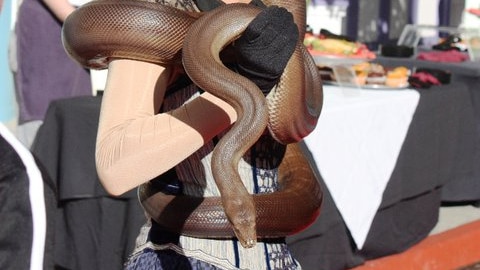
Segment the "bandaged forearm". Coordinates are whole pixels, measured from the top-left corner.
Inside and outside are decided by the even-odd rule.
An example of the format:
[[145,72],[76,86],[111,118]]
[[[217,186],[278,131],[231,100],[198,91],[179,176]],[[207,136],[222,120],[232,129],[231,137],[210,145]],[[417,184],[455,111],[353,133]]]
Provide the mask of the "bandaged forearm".
[[[147,65],[142,72],[134,71],[127,66],[123,68],[110,68],[109,73],[109,82],[103,99],[99,130],[97,137],[96,161],[98,174],[105,188],[112,194],[119,195],[163,173],[176,165],[194,152],[230,125],[235,119],[235,113],[230,106],[210,94],[205,93],[171,112],[156,114],[158,100],[154,101],[154,96],[163,100],[162,85],[168,80],[161,76],[163,70],[152,71]],[[153,93],[152,87],[158,89]],[[159,78],[151,81],[152,77]],[[133,89],[143,89],[134,91]],[[144,68],[143,64],[139,66]]]

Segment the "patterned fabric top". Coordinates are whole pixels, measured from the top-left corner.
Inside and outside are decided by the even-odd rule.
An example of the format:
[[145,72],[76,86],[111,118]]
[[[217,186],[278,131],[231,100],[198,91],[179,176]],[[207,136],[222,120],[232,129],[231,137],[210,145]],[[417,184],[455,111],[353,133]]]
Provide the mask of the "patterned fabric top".
[[[137,256],[148,250],[172,250],[191,258],[211,264],[222,269],[301,269],[297,262],[291,256],[283,239],[265,242],[259,242],[254,248],[244,249],[236,239],[228,240],[202,239],[182,236],[176,241],[170,241],[175,243],[153,243],[146,237],[140,241],[137,251]],[[246,187],[251,193],[264,193],[278,190],[277,173],[278,165],[285,150],[284,146],[273,140],[270,136],[266,135],[261,138],[242,158],[239,165],[239,172]],[[210,164],[212,152],[215,146],[215,139],[206,144],[192,155],[176,166],[175,171],[177,177],[182,183],[182,193],[197,196],[219,196],[219,192],[213,178]],[[201,90],[192,84],[188,85],[184,82],[179,84],[182,89],[171,89],[165,98],[162,110],[169,111],[178,107],[199,95]],[[151,224],[146,224],[145,233],[150,228]],[[159,234],[167,232],[161,231],[149,232]],[[161,235],[160,239],[169,238]]]
[[[275,239],[264,242],[258,242],[254,248],[244,249],[236,239],[227,240],[203,239],[181,236],[174,236],[153,226],[148,222],[143,229],[143,233],[138,238],[136,250],[130,261],[129,269],[141,269],[145,265],[159,269],[174,269],[167,266],[166,261],[179,261],[178,255],[189,258],[180,260],[187,263],[191,269],[276,269],[280,270],[301,269],[297,262],[293,259],[283,239]],[[277,169],[286,148],[267,135],[262,137],[244,156],[238,166],[240,175],[249,193],[261,193],[272,192],[278,189]],[[207,143],[192,155],[176,166],[174,171],[169,172],[169,176],[176,176],[182,184],[181,190],[185,194],[197,196],[220,196],[219,192],[212,175],[211,164],[211,154],[219,137]],[[192,84],[188,78],[183,77],[168,91],[163,104],[162,111],[166,112],[179,107],[201,94],[202,90]],[[189,11],[200,11],[197,2],[209,2],[200,0],[154,0],[158,3]],[[206,6],[199,3],[202,10],[210,8]],[[148,239],[164,239],[161,241],[152,241]],[[171,255],[172,250],[176,255]]]

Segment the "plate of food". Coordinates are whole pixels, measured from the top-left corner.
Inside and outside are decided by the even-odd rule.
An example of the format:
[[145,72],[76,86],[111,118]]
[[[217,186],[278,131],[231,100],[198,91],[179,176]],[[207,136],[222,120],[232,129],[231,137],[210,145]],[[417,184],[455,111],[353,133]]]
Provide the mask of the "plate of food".
[[341,39],[324,37],[324,36],[309,33],[305,35],[304,44],[314,59],[317,65],[321,66],[344,65],[350,65],[372,60],[376,58],[375,53],[369,50],[365,44],[358,42]]
[[370,84],[360,85],[344,83],[340,83],[335,81],[325,81],[327,80],[323,81],[326,85],[331,85],[347,87],[359,88],[369,90],[400,90],[409,88],[410,85],[408,84],[403,85],[399,86],[389,86],[382,84]]
[[[362,63],[354,64],[343,70],[333,67],[319,67],[319,72],[325,84],[358,87],[365,89],[404,89],[410,87],[408,81],[411,71],[404,66],[392,67],[387,68],[377,63],[363,62]],[[342,74],[346,69],[345,73],[349,73],[349,77]]]

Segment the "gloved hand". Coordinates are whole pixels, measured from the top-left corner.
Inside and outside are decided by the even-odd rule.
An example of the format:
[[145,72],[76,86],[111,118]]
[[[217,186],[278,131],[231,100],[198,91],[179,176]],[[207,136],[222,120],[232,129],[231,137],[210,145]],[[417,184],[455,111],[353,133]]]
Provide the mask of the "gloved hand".
[[247,27],[243,34],[234,42],[233,47],[235,51],[236,59],[237,63],[236,68],[239,73],[253,81],[262,91],[266,95],[279,80],[289,60],[295,49],[299,36],[298,29],[293,20],[293,15],[284,8],[276,6],[269,6],[260,13]]

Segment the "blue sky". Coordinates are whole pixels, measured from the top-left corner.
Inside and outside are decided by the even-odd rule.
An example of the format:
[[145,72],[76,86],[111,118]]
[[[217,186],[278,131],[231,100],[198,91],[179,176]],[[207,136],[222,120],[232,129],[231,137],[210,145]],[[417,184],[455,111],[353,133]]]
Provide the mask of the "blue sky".
[[11,20],[12,0],[7,0],[3,2],[3,6],[0,15],[0,121],[5,121],[13,119],[15,115],[15,100],[14,93],[13,78],[9,68],[8,55],[8,46],[10,38],[11,24]]

